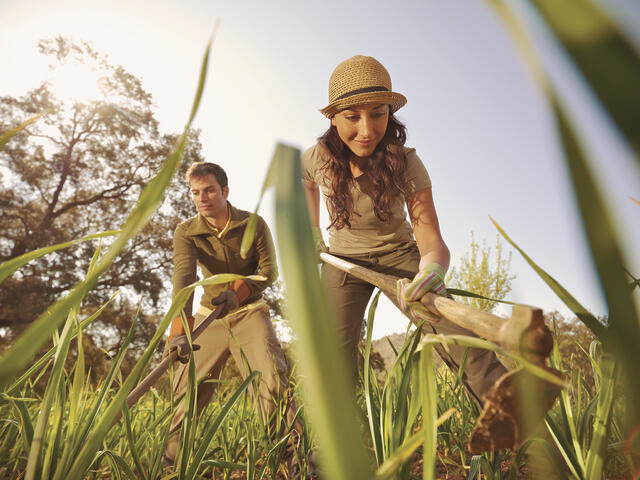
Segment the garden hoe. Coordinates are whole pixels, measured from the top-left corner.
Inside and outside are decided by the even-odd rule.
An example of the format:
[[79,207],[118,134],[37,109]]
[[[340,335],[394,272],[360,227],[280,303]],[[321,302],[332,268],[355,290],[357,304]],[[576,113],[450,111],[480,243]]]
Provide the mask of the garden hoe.
[[[129,408],[137,402],[156,382],[168,369],[170,365],[177,357],[177,351],[173,350],[133,389],[127,397],[127,407]],[[215,319],[217,319],[222,311],[224,304],[220,304],[191,332],[191,337],[193,342]],[[114,420],[113,426],[121,419],[121,412]]]
[[[428,292],[420,301],[431,311],[482,338],[497,344],[505,351],[519,356],[541,368],[556,378],[555,382],[545,380],[521,368],[513,370],[499,378],[484,396],[484,405],[469,442],[469,449],[473,454],[507,448],[515,449],[536,428],[559,394],[563,384],[560,373],[546,365],[546,360],[553,348],[553,340],[550,330],[545,326],[541,309],[520,305],[514,305],[511,318],[502,318],[442,296]],[[377,287],[395,303],[397,277],[381,273],[356,265],[327,253],[321,253],[320,257],[324,262]],[[422,327],[424,333],[433,333],[428,325]]]

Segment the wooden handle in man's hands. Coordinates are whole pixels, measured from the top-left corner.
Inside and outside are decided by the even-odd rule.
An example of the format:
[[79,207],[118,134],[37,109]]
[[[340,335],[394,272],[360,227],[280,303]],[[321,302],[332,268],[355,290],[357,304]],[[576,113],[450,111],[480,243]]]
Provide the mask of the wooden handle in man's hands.
[[[173,350],[134,388],[127,397],[127,407],[130,407],[136,403],[157,381],[168,369],[170,364],[177,358],[177,351]],[[191,332],[192,342],[210,325],[212,321],[218,318],[223,310],[224,304],[220,304]],[[115,425],[121,417],[121,412],[114,420],[113,424]]]

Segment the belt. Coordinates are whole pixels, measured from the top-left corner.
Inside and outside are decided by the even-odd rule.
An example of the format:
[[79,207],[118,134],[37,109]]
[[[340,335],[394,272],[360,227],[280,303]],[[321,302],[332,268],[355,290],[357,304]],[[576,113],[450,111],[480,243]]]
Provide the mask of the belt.
[[[261,299],[256,301],[242,306],[228,313],[227,315],[234,314],[268,305]],[[196,313],[205,317],[209,315],[213,310],[201,304],[199,308]]]

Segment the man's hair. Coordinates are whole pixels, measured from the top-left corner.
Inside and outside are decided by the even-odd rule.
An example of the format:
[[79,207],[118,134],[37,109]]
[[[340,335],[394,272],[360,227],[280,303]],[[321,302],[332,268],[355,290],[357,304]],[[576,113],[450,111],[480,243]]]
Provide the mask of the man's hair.
[[209,162],[194,162],[189,168],[184,177],[189,185],[192,178],[201,178],[211,174],[214,175],[221,188],[228,186],[228,179],[226,173],[222,167],[216,164]]

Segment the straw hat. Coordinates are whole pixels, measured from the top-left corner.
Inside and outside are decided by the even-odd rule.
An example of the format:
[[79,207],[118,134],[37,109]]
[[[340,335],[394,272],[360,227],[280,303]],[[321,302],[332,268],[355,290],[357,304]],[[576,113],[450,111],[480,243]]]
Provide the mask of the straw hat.
[[373,57],[356,55],[340,63],[331,74],[329,85],[329,104],[319,111],[329,119],[336,113],[350,106],[368,103],[378,103],[389,104],[392,113],[406,104],[406,98],[401,94],[393,92],[389,73],[382,64]]

